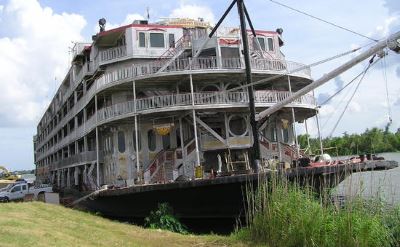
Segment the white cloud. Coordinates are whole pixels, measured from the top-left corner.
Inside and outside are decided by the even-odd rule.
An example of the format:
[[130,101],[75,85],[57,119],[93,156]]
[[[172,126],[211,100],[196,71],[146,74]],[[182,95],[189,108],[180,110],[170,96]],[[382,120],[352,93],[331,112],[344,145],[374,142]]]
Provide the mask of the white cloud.
[[375,37],[381,38],[385,37],[389,35],[393,27],[393,26],[398,25],[400,21],[400,17],[398,16],[390,16],[385,19],[383,24],[376,26],[375,30],[374,31],[369,33],[368,35]]
[[321,117],[327,117],[335,113],[336,109],[333,105],[325,105],[320,108],[320,113]]
[[23,126],[35,123],[43,112],[54,92],[54,78],[58,78],[58,83],[64,78],[66,70],[69,66],[68,47],[72,45],[70,41],[80,41],[84,38],[79,34],[87,22],[81,15],[63,13],[59,14],[54,13],[51,8],[44,8],[35,0],[11,0],[3,9],[5,17],[0,27],[5,26],[12,27],[17,32],[11,37],[0,37],[0,87],[2,91],[2,97],[0,97],[0,126]]
[[362,111],[362,109],[361,105],[357,102],[354,101],[350,103],[348,109],[350,114],[351,113],[357,113]]
[[[120,27],[121,26],[132,24],[134,20],[143,20],[147,19],[140,14],[136,13],[130,13],[132,14],[127,14],[124,20],[120,23],[107,23],[106,26],[106,30],[109,30]],[[97,25],[95,25],[93,30],[94,30],[95,34],[99,32],[99,26]]]
[[202,18],[206,21],[211,23],[211,24],[215,23],[215,17],[212,11],[209,7],[205,6],[202,6],[194,4],[186,4],[182,1],[179,8],[173,10],[169,17],[190,18],[195,19]]

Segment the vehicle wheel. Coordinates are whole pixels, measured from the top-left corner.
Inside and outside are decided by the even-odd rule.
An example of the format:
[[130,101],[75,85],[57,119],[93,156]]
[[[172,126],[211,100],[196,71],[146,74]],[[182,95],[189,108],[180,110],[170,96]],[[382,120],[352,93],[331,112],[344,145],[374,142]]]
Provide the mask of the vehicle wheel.
[[43,201],[45,201],[45,197],[44,192],[40,192],[37,197],[37,201],[45,202]]
[[7,197],[5,197],[4,202],[10,202],[9,198]]

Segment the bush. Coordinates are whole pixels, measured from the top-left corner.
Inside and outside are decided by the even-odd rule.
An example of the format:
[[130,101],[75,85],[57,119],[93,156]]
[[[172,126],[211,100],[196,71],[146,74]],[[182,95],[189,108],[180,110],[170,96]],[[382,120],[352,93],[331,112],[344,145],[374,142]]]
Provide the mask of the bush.
[[162,204],[158,204],[158,209],[155,211],[151,211],[149,216],[145,218],[145,226],[154,229],[162,229],[183,234],[187,234],[188,232],[186,227],[181,223],[179,221],[173,214],[172,208],[166,203],[160,203]]
[[258,244],[263,244],[269,246],[390,246],[396,246],[400,233],[400,211],[390,211],[384,209],[381,203],[370,203],[360,199],[348,202],[343,208],[336,207],[329,200],[325,200],[321,197],[316,196],[310,188],[275,181],[271,183],[263,183],[255,190],[248,187],[247,198],[247,227],[241,229],[235,234],[239,239]]

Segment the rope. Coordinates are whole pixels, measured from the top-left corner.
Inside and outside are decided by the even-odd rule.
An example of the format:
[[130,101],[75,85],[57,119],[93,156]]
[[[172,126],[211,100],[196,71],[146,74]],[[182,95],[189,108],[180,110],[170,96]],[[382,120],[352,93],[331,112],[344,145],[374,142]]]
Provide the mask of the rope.
[[359,81],[354,91],[346,105],[338,120],[335,125],[330,134],[329,137],[332,137],[333,134],[342,118],[352,100],[356,93],[364,78],[367,72],[373,63],[373,58],[374,60],[375,54],[370,61],[366,69],[362,75],[362,76]]
[[368,66],[361,72],[357,75],[349,82],[343,87],[334,94],[331,96],[326,100],[318,106],[319,108],[324,105],[328,102],[333,98],[339,94],[347,87],[352,83],[358,78],[366,72],[369,68],[369,67],[374,65],[380,60],[378,60]]
[[279,78],[285,76],[301,71],[308,68],[314,67],[319,65],[333,60],[350,54],[355,52],[367,46],[372,44],[372,42],[361,47],[347,51],[331,57],[324,59],[308,65],[305,65],[282,74],[273,76],[268,78],[259,80],[250,84],[239,86],[225,91],[229,92],[234,91],[235,91],[246,88],[250,86],[252,86],[271,81]]
[[284,4],[273,0],[270,0],[271,2],[289,9],[312,18],[330,25],[346,31],[362,37],[366,38],[375,42],[378,42],[378,40],[372,38],[350,29],[339,25],[329,21],[323,19],[307,13],[303,11],[299,10]]
[[387,105],[388,115],[389,124],[391,124],[392,123],[391,110],[389,95],[388,84],[387,76],[386,65],[386,56],[384,56],[382,60],[382,69],[383,77],[385,82],[386,96]]

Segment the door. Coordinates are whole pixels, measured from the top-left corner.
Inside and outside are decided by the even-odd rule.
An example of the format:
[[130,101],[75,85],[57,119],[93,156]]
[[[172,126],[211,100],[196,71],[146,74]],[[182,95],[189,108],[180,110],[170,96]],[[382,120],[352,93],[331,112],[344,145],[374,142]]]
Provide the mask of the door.
[[10,192],[10,198],[8,199],[13,200],[17,200],[23,198],[23,193],[21,189],[21,185],[17,185],[13,187]]
[[163,135],[162,138],[163,150],[167,150],[171,148],[170,143],[171,145],[170,140],[170,134],[166,134],[168,135]]

